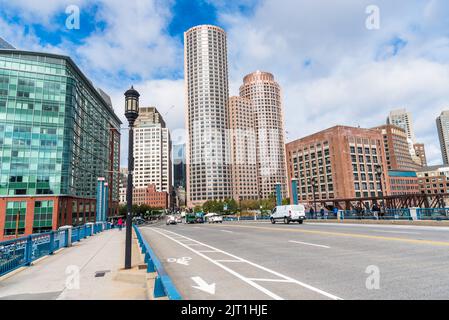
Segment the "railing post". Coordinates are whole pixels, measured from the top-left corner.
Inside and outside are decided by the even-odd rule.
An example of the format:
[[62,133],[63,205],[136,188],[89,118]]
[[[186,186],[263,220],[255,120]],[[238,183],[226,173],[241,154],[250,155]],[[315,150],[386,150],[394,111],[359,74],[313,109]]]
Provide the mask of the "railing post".
[[157,276],[155,280],[154,289],[154,297],[157,298],[163,297],[166,296],[163,286],[162,281],[160,276]]
[[54,242],[55,244],[55,233],[56,232],[52,231],[50,233],[50,242],[49,246],[50,246],[49,250],[49,254],[52,255],[53,255],[55,247]]
[[32,261],[32,237],[31,235],[27,237],[27,240],[25,254],[25,264],[28,266],[30,266]]

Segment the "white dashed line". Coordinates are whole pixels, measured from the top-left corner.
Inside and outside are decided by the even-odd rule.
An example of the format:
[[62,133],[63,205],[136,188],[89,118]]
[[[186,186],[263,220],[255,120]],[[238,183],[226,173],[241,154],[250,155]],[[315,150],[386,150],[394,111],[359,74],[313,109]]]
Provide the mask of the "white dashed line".
[[307,242],[293,241],[292,240],[288,242],[293,243],[307,245],[312,246],[325,248],[330,249],[330,247],[328,246],[316,244],[308,243]]

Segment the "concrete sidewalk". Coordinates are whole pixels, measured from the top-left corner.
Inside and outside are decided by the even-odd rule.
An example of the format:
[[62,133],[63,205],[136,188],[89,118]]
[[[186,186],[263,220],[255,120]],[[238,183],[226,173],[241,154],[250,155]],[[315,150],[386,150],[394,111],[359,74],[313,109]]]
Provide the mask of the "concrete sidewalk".
[[0,278],[0,299],[11,300],[22,300],[26,299],[41,300],[51,300],[55,299],[68,300],[91,300],[95,299],[102,300],[140,300],[149,299],[148,287],[149,280],[145,269],[139,270],[138,266],[143,263],[138,250],[136,241],[133,241],[133,270],[121,270],[124,265],[125,230],[112,229],[98,234],[76,243],[70,248],[63,249],[51,256],[47,256],[39,261],[34,262],[32,266],[22,268],[15,272]]

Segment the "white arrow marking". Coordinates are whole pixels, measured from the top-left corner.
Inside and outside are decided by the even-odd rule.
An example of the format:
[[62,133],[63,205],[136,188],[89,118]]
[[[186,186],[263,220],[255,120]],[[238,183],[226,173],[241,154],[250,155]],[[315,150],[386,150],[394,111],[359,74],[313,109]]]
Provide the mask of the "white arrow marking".
[[198,285],[193,287],[203,291],[210,294],[214,295],[215,293],[215,283],[209,285],[200,277],[192,277],[191,279]]

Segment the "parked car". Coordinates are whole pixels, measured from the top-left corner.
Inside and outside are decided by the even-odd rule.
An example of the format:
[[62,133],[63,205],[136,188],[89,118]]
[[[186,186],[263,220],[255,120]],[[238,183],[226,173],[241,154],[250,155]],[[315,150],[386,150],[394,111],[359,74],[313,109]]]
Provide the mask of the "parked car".
[[301,225],[306,218],[305,209],[304,205],[298,204],[300,205],[292,205],[278,206],[272,210],[272,213],[270,217],[271,223],[274,224],[281,219],[285,224],[289,224],[291,222],[297,222]]
[[179,214],[179,216],[176,216],[176,222],[178,223],[182,223],[182,218]]
[[223,216],[219,215],[215,213],[210,213],[205,216],[205,217],[208,223],[222,223],[223,221]]
[[168,215],[170,216],[167,216],[166,223],[166,225],[175,225],[177,224],[176,217],[172,215]]
[[137,225],[141,225],[147,222],[146,221],[146,220],[140,217],[134,217],[133,219],[133,223]]

